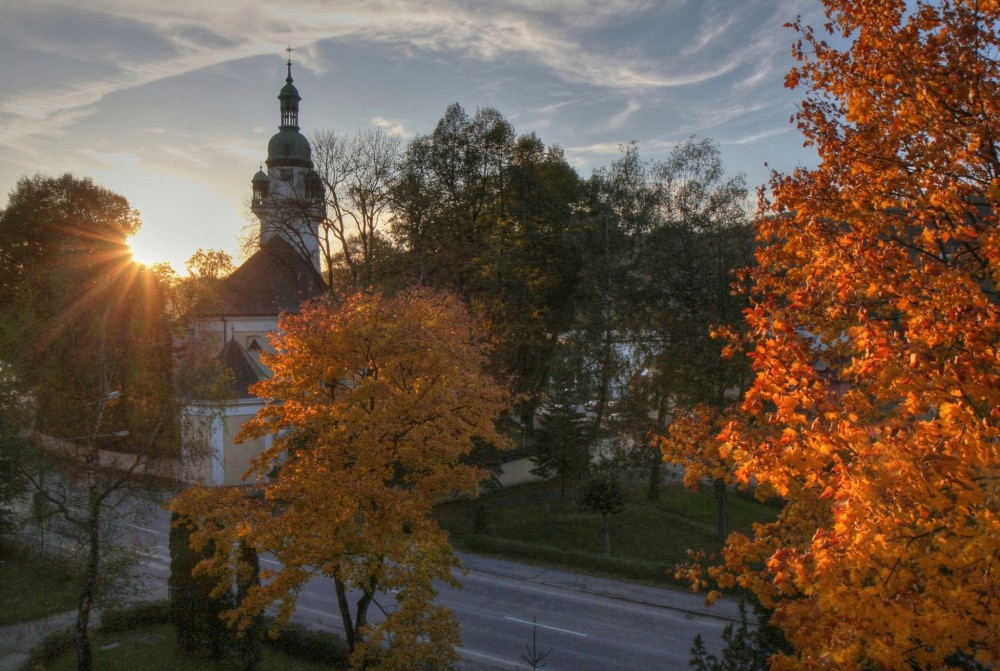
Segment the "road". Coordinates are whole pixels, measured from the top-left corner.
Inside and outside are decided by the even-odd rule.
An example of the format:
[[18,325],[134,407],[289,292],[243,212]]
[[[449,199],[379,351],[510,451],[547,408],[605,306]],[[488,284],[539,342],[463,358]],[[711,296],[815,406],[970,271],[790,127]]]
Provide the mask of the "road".
[[[737,604],[724,600],[706,609],[702,597],[678,591],[623,582],[473,555],[459,554],[466,571],[461,590],[442,585],[438,602],[450,608],[460,621],[463,644],[460,649],[462,671],[489,669],[519,670],[531,668],[522,657],[532,639],[533,621],[539,651],[552,650],[545,660],[545,671],[630,671],[687,669],[693,637],[700,632],[710,651],[720,652],[722,629],[738,616]],[[170,568],[167,544],[169,517],[165,511],[156,511],[145,519],[127,523],[136,540],[148,548],[144,567],[152,588],[161,593]],[[295,619],[306,624],[342,633],[331,582],[319,577],[310,582],[300,596]],[[382,604],[391,605],[392,597],[386,594]]]

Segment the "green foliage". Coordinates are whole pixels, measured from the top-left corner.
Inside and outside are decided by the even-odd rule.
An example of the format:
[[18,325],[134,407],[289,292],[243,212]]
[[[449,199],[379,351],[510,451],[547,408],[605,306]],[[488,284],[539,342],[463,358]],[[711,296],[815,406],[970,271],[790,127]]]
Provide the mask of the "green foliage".
[[583,506],[605,518],[610,515],[617,515],[624,511],[625,495],[614,469],[608,462],[602,462],[592,468],[581,493],[580,500]]
[[[519,486],[481,495],[477,501],[456,501],[438,506],[435,515],[453,543],[461,549],[603,573],[633,579],[674,583],[673,566],[691,561],[687,551],[691,549],[714,553],[719,549],[711,491],[688,491],[678,485],[665,486],[658,501],[647,500],[643,489],[623,483],[627,501],[624,511],[610,521],[615,542],[615,556],[605,558],[601,541],[602,525],[600,517],[588,511],[580,511],[577,499],[560,499],[558,482],[548,481]],[[773,520],[778,508],[735,496],[732,502],[733,529],[748,533],[753,523]],[[480,503],[490,507],[489,533],[475,533],[473,529],[474,509]]]
[[0,362],[0,542],[16,528],[16,522],[11,505],[27,490],[28,482],[20,465],[22,454],[28,446],[22,435],[22,424],[17,396],[12,392]]
[[780,629],[769,624],[770,611],[755,605],[756,625],[750,625],[747,615],[745,602],[740,601],[740,624],[736,627],[732,624],[727,625],[723,633],[724,646],[722,660],[712,654],[708,653],[700,634],[696,636],[691,649],[692,656],[689,665],[694,671],[769,671],[771,656],[779,652],[789,652],[791,649]]
[[188,654],[216,660],[224,659],[235,647],[235,633],[226,626],[220,614],[233,606],[231,594],[213,598],[212,593],[217,581],[211,576],[192,574],[198,563],[214,554],[214,548],[210,545],[197,552],[190,548],[190,537],[194,530],[190,520],[173,513],[169,541],[171,557],[171,573],[168,580],[170,618],[176,629],[178,647]]
[[[103,671],[232,671],[233,667],[226,662],[216,662],[178,654],[171,625],[160,624],[135,628],[111,633],[95,632],[95,667]],[[269,647],[264,650],[258,671],[328,671],[345,668],[335,656],[322,661],[308,661]],[[38,650],[35,659],[40,660],[21,668],[27,671],[76,671],[76,658],[70,654],[72,640],[67,631],[65,645],[60,646],[59,641],[54,641],[49,650]]]
[[[259,613],[249,619],[247,626],[235,632],[232,647],[232,654],[234,665],[238,671],[253,671],[262,654],[261,642],[264,632],[263,615]],[[260,573],[259,558],[256,550],[245,542],[241,542],[238,553],[241,570],[237,573],[235,603],[240,603],[245,599],[252,588],[260,586]]]
[[[171,343],[164,316],[163,293],[154,274],[133,262],[125,239],[139,228],[138,216],[124,198],[90,182],[65,175],[56,179],[39,177],[20,180],[0,218],[0,342],[5,372],[19,393],[32,398],[36,429],[54,437],[100,436],[101,446],[128,450],[151,445],[173,445],[174,412],[171,382]],[[117,391],[115,404],[94,402]],[[128,430],[127,440],[110,438]]]
[[309,628],[296,624],[286,624],[277,630],[276,636],[269,636],[264,640],[267,646],[305,660],[326,664],[335,668],[346,667],[349,653],[346,643],[338,636],[329,632]]
[[549,364],[555,351],[558,335],[571,327],[575,311],[574,299],[581,265],[579,245],[581,181],[558,147],[547,147],[534,135],[517,136],[511,124],[495,109],[481,108],[471,118],[457,103],[450,106],[431,134],[415,138],[406,149],[393,193],[394,206],[393,233],[407,251],[405,271],[422,285],[456,292],[469,304],[473,314],[487,325],[495,347],[492,356],[495,369],[511,376],[523,401],[519,412],[526,431],[532,431],[531,419],[545,385]]
[[745,357],[723,358],[722,350],[727,340],[712,337],[714,328],[745,329],[741,316],[748,303],[746,297],[733,292],[737,271],[753,265],[754,237],[748,214],[747,186],[742,176],[726,178],[718,145],[708,140],[696,141],[691,139],[675,148],[667,160],[655,168],[661,185],[661,221],[650,233],[637,262],[645,278],[640,295],[644,318],[643,329],[657,337],[650,353],[655,382],[659,383],[661,393],[669,393],[678,407],[690,408],[703,402],[720,409],[727,405],[726,392],[740,394],[749,382],[749,360]]
[[170,603],[166,600],[143,602],[119,609],[102,611],[99,631],[106,633],[113,633],[127,631],[132,629],[168,623],[171,618]]
[[3,597],[0,601],[0,626],[32,620],[73,610],[78,606],[78,577],[71,563],[53,558],[41,553],[33,546],[5,542],[0,545],[0,583],[3,587]]
[[534,466],[530,472],[545,478],[555,475],[559,478],[561,495],[565,497],[567,481],[578,480],[587,473],[590,463],[589,435],[584,418],[568,399],[560,398],[547,407],[548,413],[543,417],[537,440],[537,453],[534,457]]
[[21,667],[23,671],[47,671],[52,668],[51,663],[74,648],[74,633],[72,629],[67,628],[47,635],[30,653],[28,661]]

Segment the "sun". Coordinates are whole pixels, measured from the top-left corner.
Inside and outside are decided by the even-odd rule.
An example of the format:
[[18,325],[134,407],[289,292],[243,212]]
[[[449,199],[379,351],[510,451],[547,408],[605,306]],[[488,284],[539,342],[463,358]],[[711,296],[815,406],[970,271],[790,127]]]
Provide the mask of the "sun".
[[158,263],[162,263],[167,261],[163,249],[158,247],[155,240],[149,235],[144,236],[142,229],[126,241],[131,251],[133,260],[146,266],[151,266]]

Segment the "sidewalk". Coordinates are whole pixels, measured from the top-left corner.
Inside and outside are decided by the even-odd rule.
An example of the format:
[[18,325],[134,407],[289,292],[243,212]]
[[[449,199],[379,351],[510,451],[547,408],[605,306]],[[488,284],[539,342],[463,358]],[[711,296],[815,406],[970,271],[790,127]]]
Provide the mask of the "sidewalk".
[[40,643],[45,636],[60,630],[67,629],[73,626],[77,615],[76,611],[70,611],[37,620],[9,625],[0,626],[0,671],[16,671],[28,661],[30,651]]

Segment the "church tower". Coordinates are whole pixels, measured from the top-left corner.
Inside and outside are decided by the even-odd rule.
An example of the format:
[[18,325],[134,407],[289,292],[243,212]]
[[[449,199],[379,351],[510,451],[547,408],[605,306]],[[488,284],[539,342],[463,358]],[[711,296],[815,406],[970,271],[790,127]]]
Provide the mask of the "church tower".
[[262,247],[273,237],[280,236],[309,260],[318,273],[320,267],[318,227],[325,213],[322,181],[314,171],[309,142],[299,131],[298,117],[300,97],[293,81],[289,56],[286,83],[278,95],[280,106],[280,130],[268,141],[267,172],[259,170],[252,180],[252,196],[251,209],[260,222],[260,243]]

